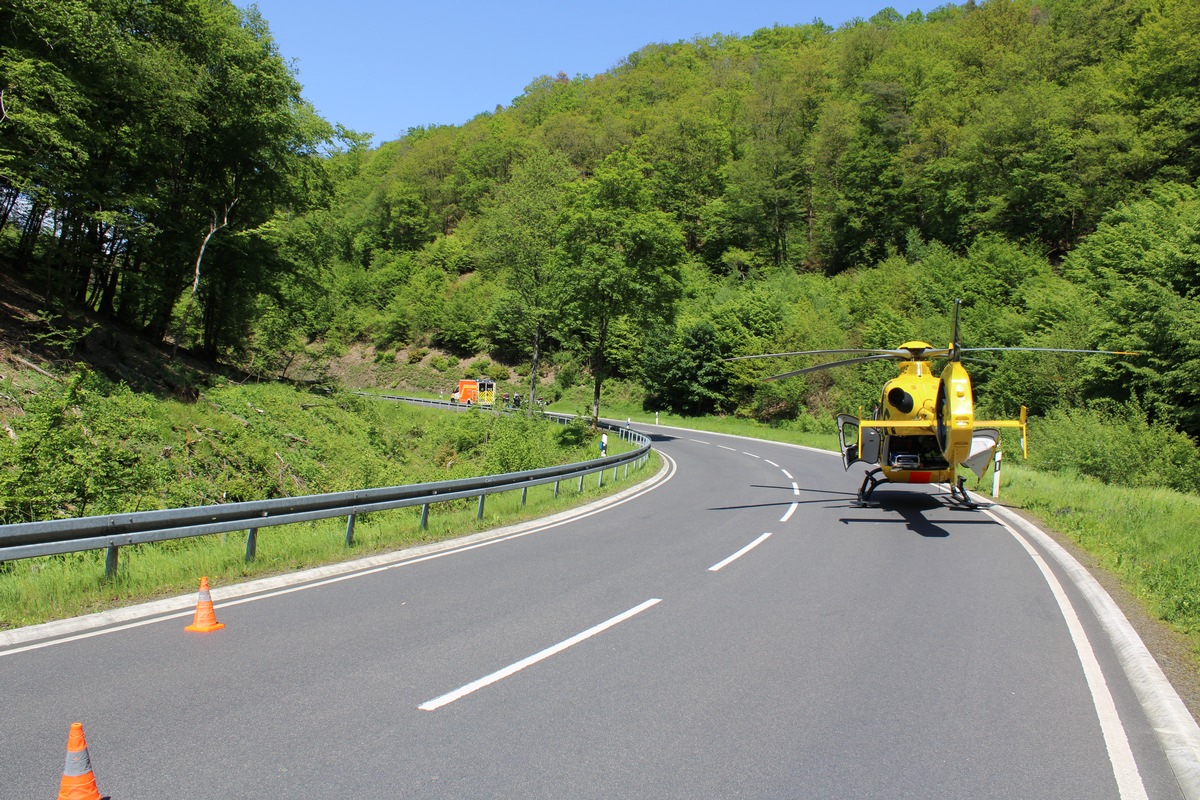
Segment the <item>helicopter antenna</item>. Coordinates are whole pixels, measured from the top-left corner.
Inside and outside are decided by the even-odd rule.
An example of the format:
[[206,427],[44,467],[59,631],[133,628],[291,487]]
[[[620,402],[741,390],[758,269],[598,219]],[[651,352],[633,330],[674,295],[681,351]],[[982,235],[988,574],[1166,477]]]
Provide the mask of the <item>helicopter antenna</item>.
[[951,362],[961,362],[961,348],[959,338],[959,316],[962,301],[958,297],[954,301],[954,310],[951,341],[948,355]]

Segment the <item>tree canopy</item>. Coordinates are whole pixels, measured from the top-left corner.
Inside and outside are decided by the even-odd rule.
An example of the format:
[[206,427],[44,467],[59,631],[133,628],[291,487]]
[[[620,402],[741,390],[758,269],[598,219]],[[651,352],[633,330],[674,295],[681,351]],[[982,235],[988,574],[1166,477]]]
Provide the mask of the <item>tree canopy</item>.
[[[461,125],[421,128],[380,146],[316,117],[259,15],[220,0],[142,4],[89,0],[67,4],[16,0],[0,9],[0,254],[44,286],[48,304],[74,302],[142,331],[273,376],[321,343],[368,342],[381,349],[430,346],[510,363],[531,360],[530,389],[546,370],[588,369],[596,392],[610,376],[638,384],[653,404],[690,413],[722,411],[775,419],[869,403],[881,375],[873,369],[826,373],[764,386],[749,365],[714,366],[717,356],[823,347],[884,346],[947,335],[952,299],[964,299],[964,333],[974,345],[1114,346],[1147,353],[1129,362],[1014,354],[977,371],[981,402],[1001,410],[1135,402],[1147,418],[1200,437],[1195,183],[1200,176],[1200,13],[1190,0],[977,0],[902,16],[891,9],[833,28],[820,22],[645,46],[599,76],[538,76],[511,103]],[[194,286],[198,315],[185,312]]]

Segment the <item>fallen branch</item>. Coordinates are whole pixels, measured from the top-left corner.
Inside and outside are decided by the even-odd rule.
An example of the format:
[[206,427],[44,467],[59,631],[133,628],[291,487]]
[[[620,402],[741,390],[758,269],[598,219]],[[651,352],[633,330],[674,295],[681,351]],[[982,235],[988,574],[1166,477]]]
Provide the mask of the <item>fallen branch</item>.
[[10,353],[10,357],[15,361],[23,365],[48,378],[61,382],[61,378],[60,378],[19,356],[14,353]]

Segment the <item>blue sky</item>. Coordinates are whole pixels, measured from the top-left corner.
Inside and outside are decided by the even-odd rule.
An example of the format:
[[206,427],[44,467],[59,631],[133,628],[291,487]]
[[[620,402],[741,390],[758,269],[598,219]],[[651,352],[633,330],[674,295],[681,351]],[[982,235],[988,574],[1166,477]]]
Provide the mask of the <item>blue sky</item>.
[[606,71],[629,54],[652,42],[673,42],[716,33],[746,35],[766,26],[803,24],[818,18],[835,27],[855,17],[868,18],[889,5],[904,15],[915,9],[930,10],[936,5],[880,0],[663,0],[595,0],[586,4],[561,0],[457,0],[453,2],[389,2],[381,0],[259,0],[255,4],[266,19],[284,57],[296,64],[306,97],[326,119],[375,136],[375,143],[399,138],[407,129],[423,125],[461,124],[482,112],[509,105],[536,77],[558,73],[592,75]]

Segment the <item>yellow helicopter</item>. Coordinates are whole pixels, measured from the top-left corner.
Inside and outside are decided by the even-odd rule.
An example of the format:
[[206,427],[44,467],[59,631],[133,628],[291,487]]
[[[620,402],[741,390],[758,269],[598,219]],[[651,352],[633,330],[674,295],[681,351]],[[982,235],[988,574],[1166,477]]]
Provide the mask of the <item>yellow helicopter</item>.
[[[787,356],[853,354],[857,357],[825,363],[763,378],[772,381],[835,367],[884,360],[899,360],[900,374],[884,383],[881,399],[869,421],[846,413],[836,417],[844,469],[858,462],[876,466],[868,470],[858,493],[858,504],[866,503],[877,486],[885,482],[911,484],[949,484],[952,500],[968,507],[974,507],[964,487],[966,478],[957,474],[961,464],[981,479],[994,458],[1000,439],[1000,428],[1020,429],[1022,453],[1027,458],[1027,409],[1022,405],[1019,418],[1006,420],[976,420],[971,380],[963,362],[965,352],[1027,351],[1119,355],[1138,355],[1130,352],[1036,347],[961,347],[959,340],[959,315],[961,300],[955,299],[951,346],[938,349],[923,341],[909,341],[894,349],[845,349],[804,351],[735,357],[725,360],[733,361]],[[948,359],[940,373],[934,369],[933,359]]]

